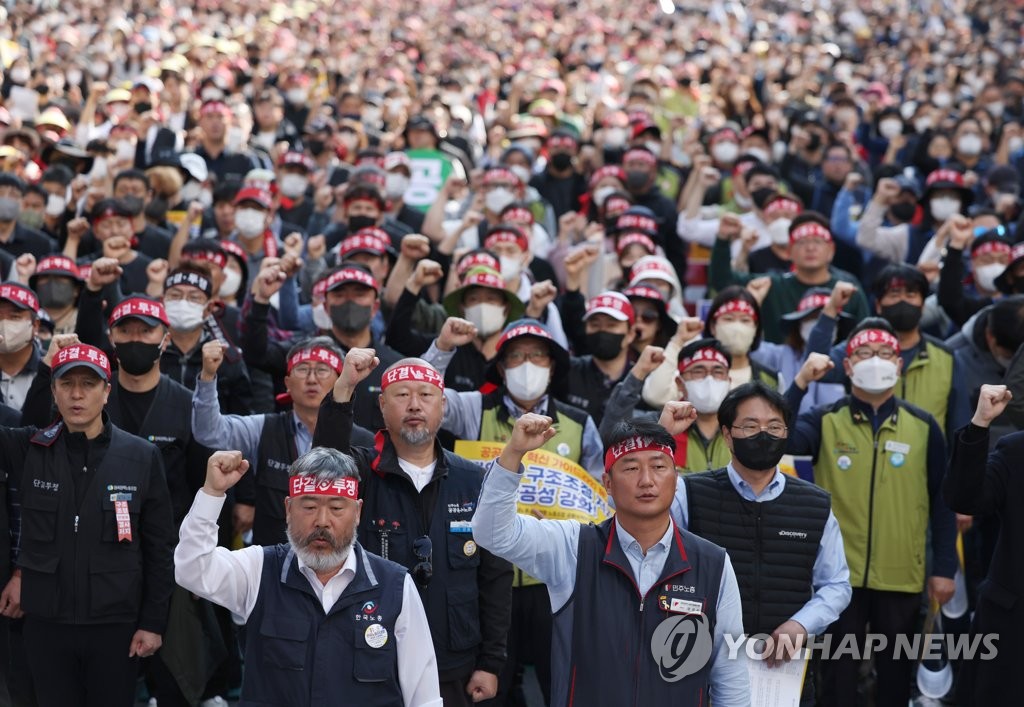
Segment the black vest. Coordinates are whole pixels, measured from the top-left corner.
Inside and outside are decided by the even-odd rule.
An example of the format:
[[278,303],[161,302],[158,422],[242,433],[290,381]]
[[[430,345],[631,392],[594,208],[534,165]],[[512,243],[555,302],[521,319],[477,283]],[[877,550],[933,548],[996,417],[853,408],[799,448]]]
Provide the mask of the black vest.
[[799,611],[813,596],[812,574],[820,543],[831,506],[830,495],[819,487],[795,477],[787,476],[782,494],[772,501],[752,502],[743,499],[733,488],[725,468],[717,470],[683,476],[687,492],[689,530],[725,548],[733,564],[741,594],[745,631],[750,635],[761,633],[769,634]]
[[267,547],[287,542],[284,500],[288,495],[289,468],[298,456],[295,441],[293,411],[265,414],[258,450],[257,471],[255,475],[256,493],[253,526],[253,544]]
[[[153,557],[146,558],[140,521],[143,505],[153,483],[164,484],[159,454],[151,444],[110,425],[110,444],[92,479],[80,508],[76,508],[73,474],[81,471],[70,469],[62,422],[34,434],[26,455],[21,490],[22,530],[18,564],[22,569],[22,607],[27,615],[57,622],[94,624],[138,621],[142,606],[144,561],[153,562]],[[114,494],[127,502],[131,528],[131,541],[118,542]]]
[[352,447],[352,453],[359,459],[362,478],[360,492],[363,502],[358,533],[359,543],[372,552],[412,570],[419,561],[413,553],[413,542],[424,534],[431,538],[433,577],[421,596],[430,627],[440,675],[471,669],[476,661],[482,640],[477,574],[480,564],[480,552],[474,540],[471,521],[480,492],[482,473],[480,467],[436,446],[438,463],[432,479],[420,493],[399,466],[393,446],[387,440],[387,432],[377,433],[375,448]]
[[258,600],[246,624],[246,668],[239,706],[326,707],[348,705],[364,707],[400,707],[404,704],[399,682],[395,624],[403,606],[404,568],[368,553],[357,544],[352,547],[357,559],[356,575],[326,615],[307,578],[299,571],[297,559],[288,544],[265,548]]
[[[592,705],[700,707],[707,705],[714,630],[717,619],[717,604],[726,554],[723,549],[676,526],[673,544],[658,582],[641,598],[628,560],[619,542],[614,517],[601,524],[582,526],[578,545],[576,582],[571,599],[555,614],[552,644],[552,705],[588,707]],[[663,668],[672,668],[677,662],[672,658],[659,663],[652,650],[652,640],[660,625],[666,621],[683,623],[702,639],[690,639],[694,657],[701,653],[697,646],[709,651],[707,661],[697,660],[691,673],[671,683],[662,677]]]

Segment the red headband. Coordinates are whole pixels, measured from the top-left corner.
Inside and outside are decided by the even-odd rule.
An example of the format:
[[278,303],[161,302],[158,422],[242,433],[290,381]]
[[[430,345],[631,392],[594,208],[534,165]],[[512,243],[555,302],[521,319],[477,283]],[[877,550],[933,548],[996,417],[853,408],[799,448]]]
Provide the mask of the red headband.
[[626,439],[607,449],[605,456],[605,471],[608,472],[617,461],[626,455],[634,452],[653,451],[661,452],[672,458],[673,454],[671,447],[656,442],[649,437],[635,436]]
[[494,230],[486,236],[484,242],[484,247],[490,249],[493,244],[500,243],[515,243],[524,253],[530,248],[527,240],[521,231],[509,229]]
[[626,210],[632,206],[632,203],[627,199],[623,197],[614,195],[607,198],[603,206],[604,214],[618,214]]
[[881,329],[865,329],[849,339],[846,349],[847,356],[850,356],[854,351],[863,346],[874,343],[878,343],[887,345],[894,349],[898,355],[900,351],[899,341],[895,336]]
[[293,498],[299,496],[309,495],[346,498],[353,500],[358,500],[358,480],[353,477],[344,477],[338,478],[333,481],[317,481],[317,477],[310,475],[299,475],[291,477],[289,485],[290,489],[289,496]]
[[592,190],[600,180],[606,177],[613,177],[621,182],[625,182],[625,173],[621,166],[617,165],[605,165],[594,172],[589,181],[589,186]]
[[929,187],[933,184],[940,181],[953,183],[959,186],[963,186],[963,175],[955,170],[945,169],[938,169],[929,174],[926,180],[926,187]]
[[502,182],[507,181],[517,185],[522,185],[522,179],[512,171],[506,168],[493,168],[484,173],[482,180],[482,185],[488,185],[497,182]]
[[497,270],[499,267],[499,260],[489,253],[483,252],[478,252],[464,257],[459,262],[457,269],[457,273],[460,277],[467,271],[475,266],[479,266]]
[[513,207],[508,209],[501,214],[502,220],[518,223],[522,221],[527,222],[532,225],[534,222],[534,216],[530,210],[522,207]]
[[764,210],[764,214],[768,215],[783,211],[794,211],[798,214],[802,212],[802,207],[800,203],[794,200],[786,198],[779,198],[769,203]]
[[714,318],[716,320],[721,316],[728,313],[734,313],[747,314],[754,318],[755,322],[759,319],[754,307],[748,302],[744,300],[731,300],[722,305],[716,312]]
[[223,253],[218,252],[211,250],[202,250],[198,251],[182,253],[182,260],[189,260],[213,263],[222,269],[226,266],[227,260],[227,256]]
[[337,373],[340,373],[342,368],[342,360],[338,355],[323,347],[314,347],[297,352],[288,360],[287,371],[290,374],[295,366],[301,363],[308,362],[320,362],[324,363]]
[[427,366],[411,364],[400,366],[389,371],[383,376],[381,386],[382,391],[386,390],[391,384],[408,381],[428,383],[443,391],[444,387],[443,376],[434,369]]
[[657,157],[649,151],[645,149],[631,149],[626,152],[623,157],[623,164],[630,161],[641,161],[653,164],[657,164]]
[[802,312],[809,311],[816,308],[825,306],[828,302],[830,298],[830,295],[822,293],[808,295],[802,298],[798,305],[797,311]]
[[646,235],[641,233],[629,233],[619,239],[616,245],[616,250],[617,254],[621,254],[629,245],[639,244],[643,246],[647,253],[653,255],[656,251],[656,247],[652,239]]
[[572,148],[577,145],[576,141],[570,137],[562,135],[557,135],[549,138],[548,143],[549,147],[559,147]]
[[705,362],[718,363],[729,369],[729,362],[725,355],[713,347],[707,347],[696,350],[690,357],[684,358],[680,358],[679,365],[679,371],[681,372],[698,363]]
[[794,243],[801,240],[813,238],[821,239],[830,242],[833,240],[830,231],[822,225],[815,222],[806,222],[790,232],[790,242]]
[[989,241],[979,245],[971,251],[971,256],[972,258],[976,256],[991,253],[999,254],[1010,253],[1012,249],[1009,243],[998,241]]
[[631,230],[657,233],[658,230],[656,221],[651,218],[637,214],[624,214],[618,217],[615,226],[618,231]]

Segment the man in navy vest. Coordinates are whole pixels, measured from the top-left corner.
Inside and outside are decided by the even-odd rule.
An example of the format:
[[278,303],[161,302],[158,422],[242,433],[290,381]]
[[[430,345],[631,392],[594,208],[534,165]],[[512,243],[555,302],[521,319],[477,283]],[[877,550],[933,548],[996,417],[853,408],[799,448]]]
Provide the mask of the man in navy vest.
[[[749,636],[770,636],[768,661],[791,659],[804,644],[808,635],[822,635],[848,605],[852,593],[839,524],[831,510],[830,494],[809,482],[782,473],[777,467],[785,450],[792,414],[782,395],[757,380],[732,389],[718,408],[718,422],[733,457],[726,468],[680,476],[672,509],[673,519],[681,526],[725,548],[734,563],[743,603],[744,625]],[[697,412],[688,402],[672,402],[667,406],[673,422],[664,421],[672,433],[681,434],[696,420]],[[801,705],[814,705],[813,678],[807,677]]]
[[602,524],[584,526],[575,521],[545,520],[515,513],[523,455],[538,448],[556,434],[549,417],[528,412],[517,419],[512,436],[487,473],[472,524],[477,542],[547,584],[555,619],[552,647],[552,705],[672,704],[681,707],[706,705],[709,699],[718,707],[750,705],[749,683],[744,661],[729,659],[726,635],[738,637],[743,633],[739,589],[726,551],[678,527],[669,516],[677,477],[673,460],[675,440],[662,426],[644,422],[623,423],[610,438],[605,457],[604,486],[616,503],[616,515]]
[[181,528],[175,555],[175,578],[182,587],[223,606],[246,621],[246,667],[239,705],[286,704],[291,707],[345,705],[441,707],[436,662],[426,617],[416,589],[405,568],[366,552],[355,538],[362,507],[359,470],[351,457],[331,449],[316,448],[298,458],[291,466],[286,511],[288,543],[231,551],[217,546],[217,520],[227,491],[240,480],[250,466],[239,451],[215,452],[208,462],[206,480]]

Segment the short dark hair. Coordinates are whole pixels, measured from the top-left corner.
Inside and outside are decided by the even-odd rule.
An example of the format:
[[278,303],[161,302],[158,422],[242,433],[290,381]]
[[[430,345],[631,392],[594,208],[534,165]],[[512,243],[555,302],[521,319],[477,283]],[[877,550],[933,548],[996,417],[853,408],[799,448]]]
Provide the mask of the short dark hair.
[[748,184],[753,177],[758,175],[769,176],[780,182],[781,178],[777,170],[771,166],[760,162],[758,162],[745,172],[743,176],[744,184]]
[[142,170],[131,168],[133,169],[126,169],[119,172],[115,175],[112,185],[115,189],[119,183],[123,181],[139,181],[146,185],[148,191],[151,187],[147,175]]
[[850,333],[848,338],[851,338],[860,332],[866,330],[875,329],[884,331],[895,337],[897,336],[896,332],[888,320],[881,317],[867,317],[859,322]]
[[676,443],[674,438],[666,429],[656,422],[642,419],[620,421],[613,429],[605,441],[606,450],[630,438],[637,436],[650,438],[657,444],[667,446],[675,452],[676,448]]
[[754,380],[743,384],[730,391],[723,400],[718,409],[718,421],[720,426],[731,428],[736,420],[739,405],[747,400],[755,398],[761,398],[771,407],[781,413],[787,428],[791,425],[793,414],[783,395],[759,380]]
[[717,313],[728,302],[740,300],[746,302],[752,306],[755,312],[756,331],[754,340],[749,351],[755,351],[758,347],[763,335],[761,308],[756,298],[744,287],[737,285],[731,285],[719,292],[712,302],[706,318],[703,336],[712,337],[710,329]]
[[74,174],[68,166],[63,164],[56,164],[50,166],[43,172],[39,182],[44,183],[53,182],[58,183],[65,187],[69,185],[74,178]]
[[790,227],[790,234],[803,223],[815,223],[824,227],[831,233],[831,225],[829,219],[817,212],[813,211],[804,211],[793,218]]
[[883,268],[878,274],[872,284],[873,295],[877,299],[881,299],[885,294],[894,280],[904,280],[908,286],[914,287],[921,294],[923,298],[929,295],[930,290],[927,278],[918,268],[904,263],[891,263]]
[[1009,351],[1014,352],[1024,343],[1024,295],[1012,295],[998,300],[992,307],[988,315],[988,328],[991,332],[997,345]]

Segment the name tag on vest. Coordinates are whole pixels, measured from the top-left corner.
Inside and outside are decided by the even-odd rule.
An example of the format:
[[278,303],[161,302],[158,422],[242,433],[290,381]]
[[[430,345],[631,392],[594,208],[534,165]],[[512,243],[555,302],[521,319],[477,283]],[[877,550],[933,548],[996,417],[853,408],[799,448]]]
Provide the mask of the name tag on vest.
[[890,440],[884,444],[884,451],[889,452],[894,452],[902,454],[907,454],[910,450],[910,445],[903,443]]

